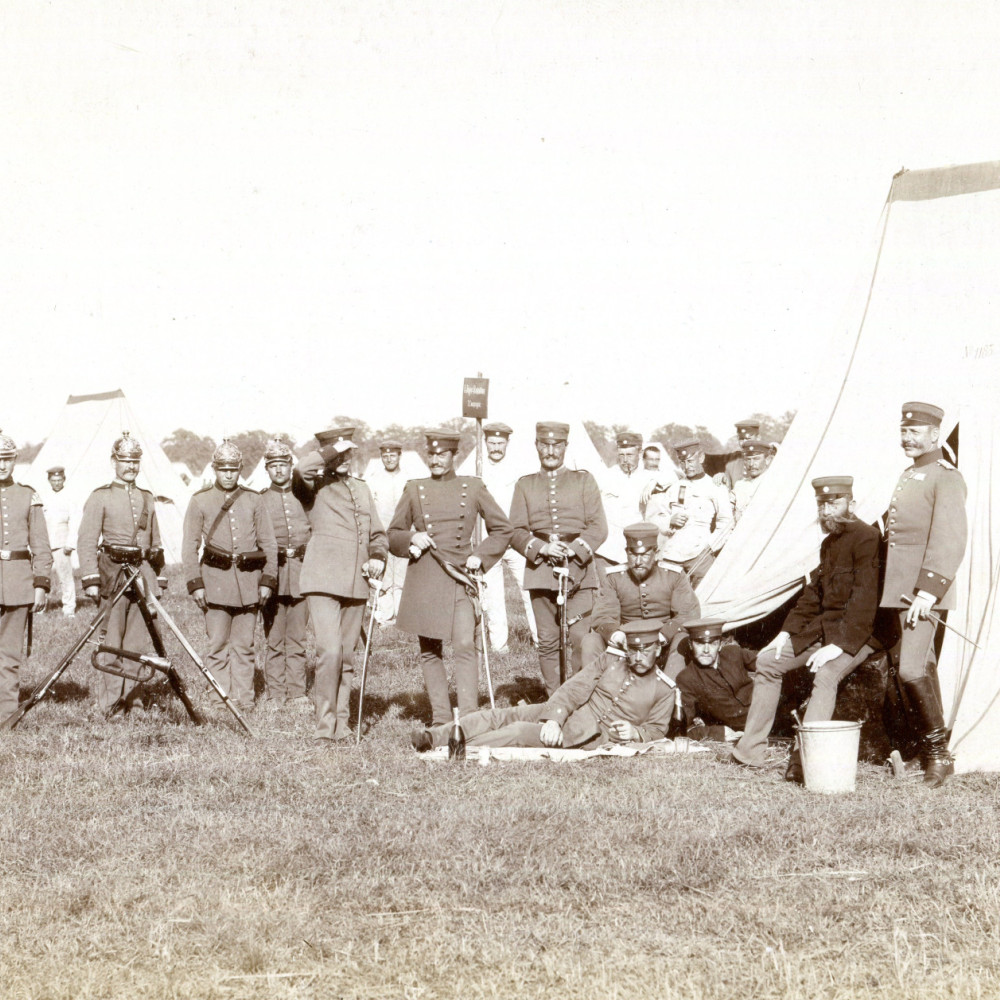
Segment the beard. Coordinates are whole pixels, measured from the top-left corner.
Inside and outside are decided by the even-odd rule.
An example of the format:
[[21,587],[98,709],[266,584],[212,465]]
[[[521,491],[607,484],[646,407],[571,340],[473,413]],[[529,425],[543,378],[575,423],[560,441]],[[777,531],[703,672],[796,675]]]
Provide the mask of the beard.
[[823,532],[828,535],[843,533],[846,526],[852,518],[848,515],[842,517],[838,516],[820,517],[818,521]]

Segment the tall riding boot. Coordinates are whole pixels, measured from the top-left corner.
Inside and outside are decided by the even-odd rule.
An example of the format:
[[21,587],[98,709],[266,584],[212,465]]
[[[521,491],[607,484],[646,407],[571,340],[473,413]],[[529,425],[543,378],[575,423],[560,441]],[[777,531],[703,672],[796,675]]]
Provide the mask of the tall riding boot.
[[904,683],[904,688],[919,721],[922,753],[925,768],[924,783],[931,787],[939,787],[954,771],[954,762],[948,750],[949,734],[945,727],[941,705],[933,678],[926,676]]

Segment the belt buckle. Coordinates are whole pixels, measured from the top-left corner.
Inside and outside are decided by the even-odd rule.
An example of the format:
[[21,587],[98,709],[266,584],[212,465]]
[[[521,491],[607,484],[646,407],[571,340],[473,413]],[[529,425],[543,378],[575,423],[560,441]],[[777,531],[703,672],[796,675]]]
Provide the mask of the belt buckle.
[[0,550],[0,560],[5,561],[9,561],[11,558],[11,550]]
[[291,559],[295,558],[296,553],[298,549],[289,547],[285,549],[285,553],[286,559]]

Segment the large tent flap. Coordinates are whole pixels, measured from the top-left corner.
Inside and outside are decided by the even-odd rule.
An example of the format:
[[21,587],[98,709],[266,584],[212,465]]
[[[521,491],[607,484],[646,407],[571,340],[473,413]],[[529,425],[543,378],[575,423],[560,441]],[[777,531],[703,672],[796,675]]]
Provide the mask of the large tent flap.
[[81,510],[87,498],[94,489],[111,481],[114,475],[111,452],[114,441],[126,430],[140,443],[143,452],[137,484],[164,499],[157,503],[157,516],[167,562],[180,563],[183,517],[190,490],[175,470],[160,445],[144,431],[121,389],[108,392],[69,397],[45,443],[31,464],[27,481],[35,487],[46,482],[46,469],[54,465],[63,465],[66,470],[66,494]]
[[809,384],[790,429],[752,504],[698,590],[704,614],[738,623],[759,619],[792,595],[818,559],[819,536],[811,478],[840,473],[854,476],[858,517],[874,523],[886,509],[896,481],[908,463],[898,444],[900,407],[907,400],[930,400],[946,409],[942,441],[960,420],[959,465],[969,486],[970,541],[961,571],[954,584],[958,605],[950,621],[981,645],[979,652],[949,632],[945,635],[940,667],[944,699],[954,724],[959,769],[986,768],[1000,771],[1000,679],[989,665],[997,662],[995,619],[997,574],[1000,563],[1000,493],[996,396],[998,370],[996,261],[1000,255],[1000,163],[899,173],[894,179],[873,247],[873,262],[854,297],[844,329],[815,339],[829,342],[828,352],[813,364],[819,375]]

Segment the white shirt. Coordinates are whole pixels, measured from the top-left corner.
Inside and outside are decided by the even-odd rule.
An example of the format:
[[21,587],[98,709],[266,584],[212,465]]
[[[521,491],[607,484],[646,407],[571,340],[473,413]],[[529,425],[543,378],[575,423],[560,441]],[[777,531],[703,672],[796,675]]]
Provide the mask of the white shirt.
[[47,485],[38,491],[43,503],[43,510],[51,548],[76,548],[80,516],[80,512],[71,501],[66,489],[56,492]]
[[[668,487],[666,492],[652,495],[646,509],[646,519],[658,525],[659,530],[657,559],[683,564],[696,557],[708,547],[715,554],[721,549],[734,524],[733,508],[730,492],[725,486],[716,485],[710,477],[704,474],[694,479],[682,479]],[[675,529],[670,526],[670,520],[675,508],[682,508],[688,516],[685,526]]]

